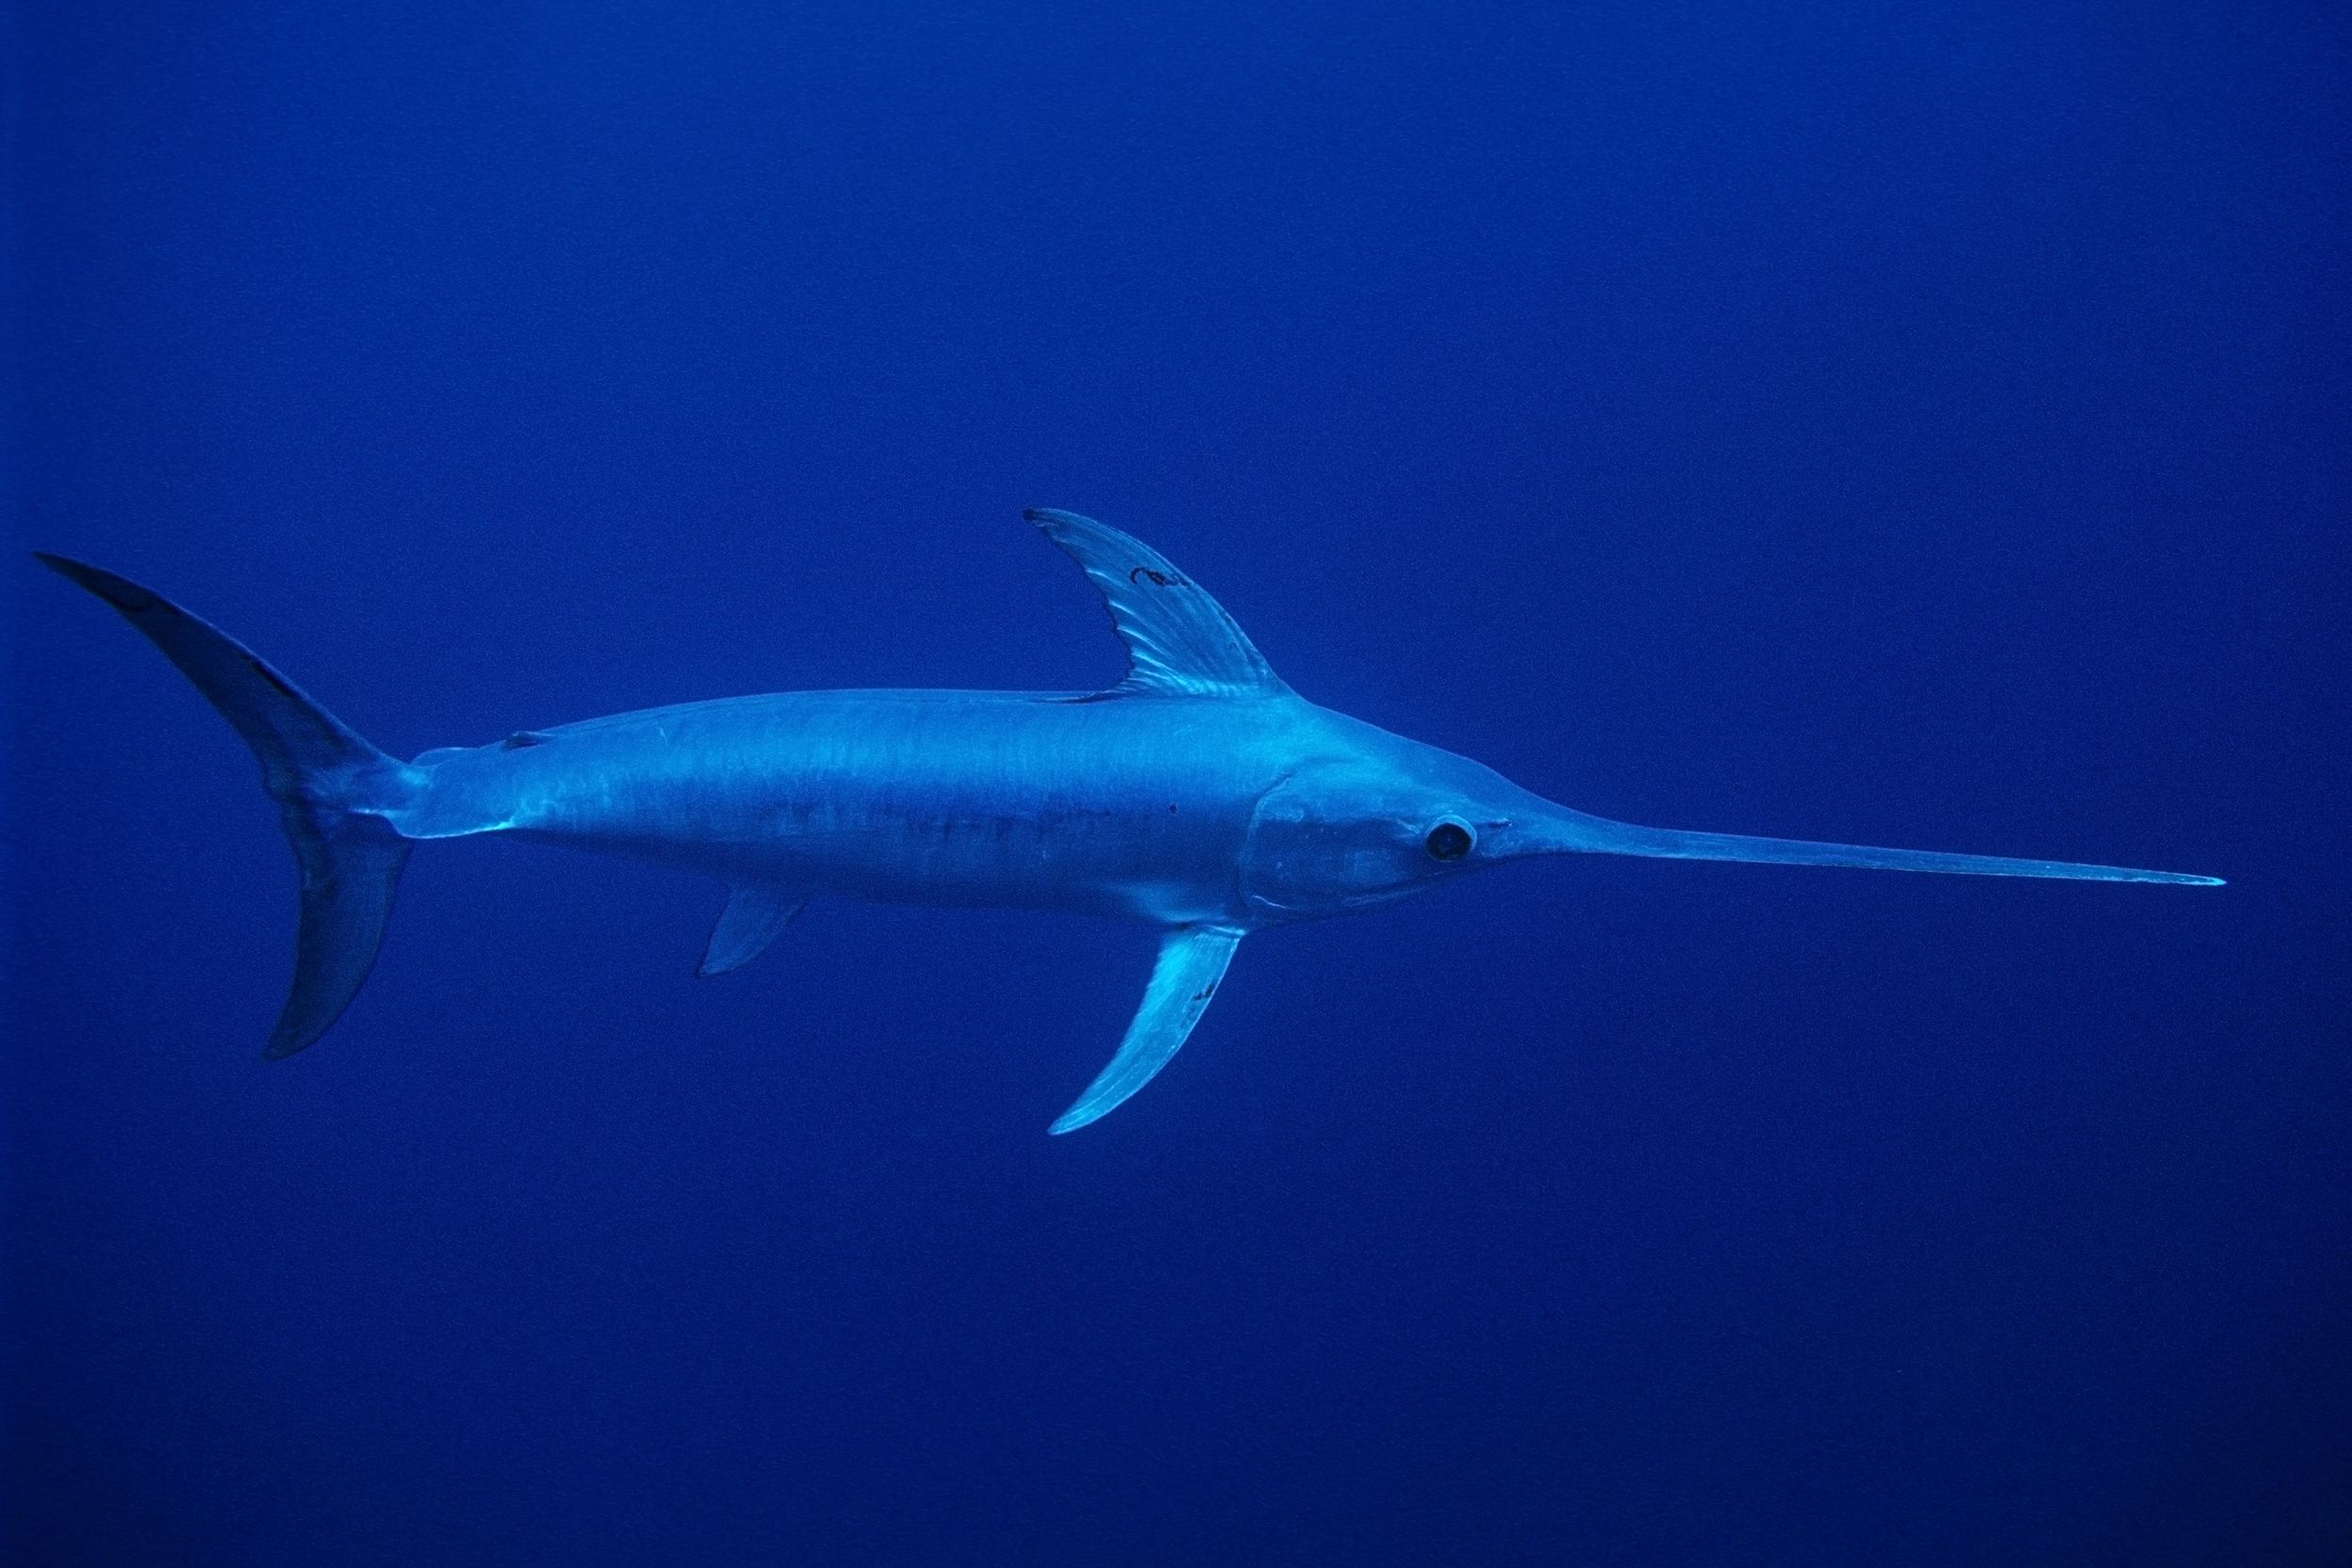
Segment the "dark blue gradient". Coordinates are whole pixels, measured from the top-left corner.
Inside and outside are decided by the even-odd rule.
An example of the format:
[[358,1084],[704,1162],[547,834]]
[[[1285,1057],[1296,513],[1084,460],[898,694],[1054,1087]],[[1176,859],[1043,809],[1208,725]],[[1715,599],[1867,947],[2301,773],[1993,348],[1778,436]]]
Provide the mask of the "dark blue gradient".
[[294,867],[246,750],[152,648],[20,552],[0,575],[9,622],[4,1560],[16,1564],[2336,1564],[2352,1560],[2352,750],[2345,734],[2352,548],[2352,17],[2315,4],[1352,6],[27,4],[6,24],[12,258],[6,484],[15,537],[147,581],[250,643],[373,741],[404,755],[616,710],[767,689],[878,685],[1083,689],[1120,671],[1095,595],[1019,518],[1035,504],[1111,519],[1199,575],[1303,695],[1483,761],[1554,800],[1639,823],[2213,873],[2227,889],[2104,886],[1586,857],[1510,867],[1385,912],[1252,938],[1183,1055],[1120,1114],[1069,1139],[1042,1132],[1116,1044],[1152,961],[1148,932],[1071,917],[816,905],[742,974],[697,980],[716,885],[508,842],[421,846],[373,980],[328,1039],[285,1063],[259,1059],[292,965]]

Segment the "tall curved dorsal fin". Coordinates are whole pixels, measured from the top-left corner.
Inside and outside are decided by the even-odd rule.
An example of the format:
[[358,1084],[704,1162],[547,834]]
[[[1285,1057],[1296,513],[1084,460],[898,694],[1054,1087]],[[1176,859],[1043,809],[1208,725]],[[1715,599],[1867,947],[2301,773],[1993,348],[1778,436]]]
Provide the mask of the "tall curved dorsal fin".
[[1281,694],[1288,689],[1228,613],[1206,592],[1148,546],[1098,521],[1064,511],[1033,507],[1024,515],[1078,563],[1101,593],[1131,663],[1126,678],[1103,695],[1145,694],[1185,695]]

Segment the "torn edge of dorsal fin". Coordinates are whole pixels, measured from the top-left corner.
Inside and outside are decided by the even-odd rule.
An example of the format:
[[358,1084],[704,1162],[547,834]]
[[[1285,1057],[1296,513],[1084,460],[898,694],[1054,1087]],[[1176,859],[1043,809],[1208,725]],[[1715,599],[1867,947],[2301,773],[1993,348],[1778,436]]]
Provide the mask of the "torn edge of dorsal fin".
[[1078,514],[1033,507],[1023,515],[1083,568],[1100,593],[1131,661],[1127,677],[1097,697],[1135,694],[1191,695],[1282,695],[1289,690],[1227,611],[1204,590],[1156,551],[1124,532]]

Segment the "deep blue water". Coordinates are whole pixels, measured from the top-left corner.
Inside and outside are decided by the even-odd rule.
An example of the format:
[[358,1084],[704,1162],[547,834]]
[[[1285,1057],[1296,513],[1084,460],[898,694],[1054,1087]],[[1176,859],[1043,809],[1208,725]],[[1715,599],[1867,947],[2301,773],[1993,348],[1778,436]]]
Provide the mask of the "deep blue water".
[[1071,918],[818,905],[753,969],[694,980],[716,887],[512,843],[421,848],[374,979],[326,1041],[285,1064],[256,1059],[288,974],[294,876],[248,755],[172,670],[103,609],[19,557],[0,577],[11,610],[5,1544],[9,1563],[2340,1563],[2352,1559],[2352,963],[2344,673],[2352,404],[2352,17],[2335,5],[1358,7],[26,5],[12,23],[15,276],[9,497],[17,536],[146,579],[248,641],[378,744],[404,753],[638,705],[788,687],[1107,683],[1120,661],[1085,582],[1018,519],[1027,503],[1085,510],[1147,537],[1215,591],[1302,693],[1482,760],[1568,804],[1642,822],[2217,872],[2219,893],[1589,859],[1509,868],[1388,912],[1252,940],[1184,1055],[1131,1105],[1070,1139],[1043,1133],[1113,1046],[1149,968],[1149,933]]

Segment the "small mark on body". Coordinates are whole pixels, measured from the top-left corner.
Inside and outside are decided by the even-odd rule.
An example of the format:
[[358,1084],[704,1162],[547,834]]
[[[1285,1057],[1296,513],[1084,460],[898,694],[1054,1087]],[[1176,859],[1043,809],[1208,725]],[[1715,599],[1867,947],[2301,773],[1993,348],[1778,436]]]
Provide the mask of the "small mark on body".
[[548,736],[533,732],[525,731],[513,733],[501,743],[501,750],[510,751],[534,747],[545,743]]
[[1159,587],[1189,587],[1189,582],[1180,575],[1164,573],[1148,566],[1139,565],[1130,569],[1129,579],[1132,585],[1139,578],[1147,579],[1153,585]]
[[1216,988],[1216,982],[1213,982],[1195,993],[1191,1000],[1195,1002],[1205,1003],[1212,998]]

